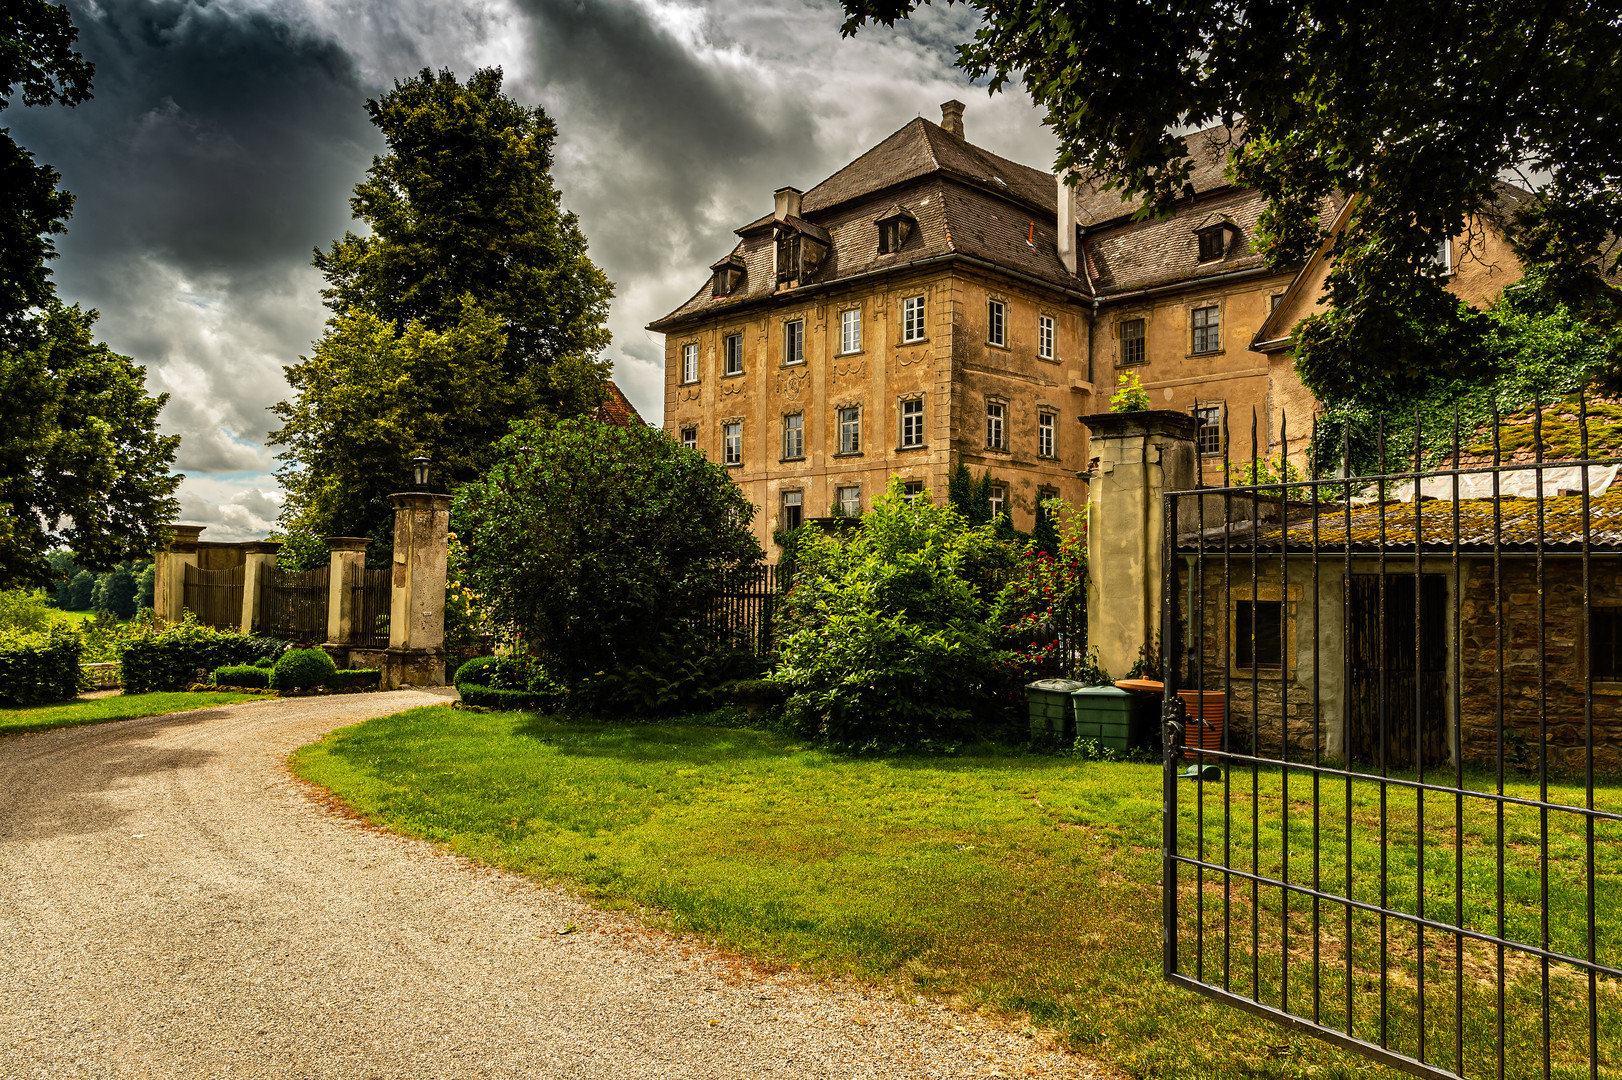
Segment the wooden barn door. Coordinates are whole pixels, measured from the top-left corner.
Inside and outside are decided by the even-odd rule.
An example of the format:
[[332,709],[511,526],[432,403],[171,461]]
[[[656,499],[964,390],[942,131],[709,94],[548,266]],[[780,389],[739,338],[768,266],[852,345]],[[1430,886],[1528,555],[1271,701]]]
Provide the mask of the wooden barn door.
[[1414,768],[1417,748],[1428,766],[1449,760],[1447,701],[1447,578],[1438,574],[1416,575],[1410,574],[1353,574],[1349,579],[1351,625],[1347,637],[1350,666],[1348,752],[1350,759],[1389,769]]

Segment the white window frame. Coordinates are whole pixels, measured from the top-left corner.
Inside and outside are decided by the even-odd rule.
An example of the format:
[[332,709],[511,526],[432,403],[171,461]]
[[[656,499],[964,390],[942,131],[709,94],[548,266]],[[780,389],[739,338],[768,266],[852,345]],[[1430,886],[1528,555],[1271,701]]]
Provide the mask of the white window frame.
[[902,339],[904,343],[922,341],[926,339],[925,305],[925,296],[906,297],[903,301],[903,334]]
[[919,448],[925,446],[924,433],[924,402],[922,398],[909,398],[900,402],[900,447],[904,449]]
[[1005,450],[1007,446],[1007,402],[989,399],[986,403],[986,445],[987,449]]
[[1039,317],[1039,335],[1038,354],[1041,359],[1050,360],[1055,359],[1055,349],[1056,329],[1054,317],[1042,313]]
[[839,433],[839,454],[857,454],[862,452],[861,406],[843,406],[837,410]]
[[742,429],[743,425],[741,421],[734,421],[722,424],[723,465],[742,465]]
[[1443,277],[1451,276],[1454,271],[1453,250],[1452,238],[1445,237],[1436,242],[1433,258],[1434,263]]
[[[804,523],[804,500],[803,491],[799,489],[782,491],[782,504],[781,527],[786,530],[797,528]],[[791,506],[798,512],[797,516],[799,520],[792,524],[788,520],[790,516],[788,512]]]
[[[1213,353],[1222,351],[1221,326],[1221,310],[1219,305],[1211,304],[1191,309],[1190,316],[1191,339],[1190,337],[1191,354]],[[1204,325],[1198,321],[1202,313],[1208,313]],[[1204,347],[1200,347],[1203,340]]]
[[698,382],[698,343],[687,343],[682,346],[682,360],[681,381],[684,385]]
[[743,374],[743,333],[735,333],[724,336],[724,372],[727,376]]
[[836,502],[847,516],[858,516],[861,512],[861,490],[860,485],[842,485],[836,488]]
[[679,428],[679,438],[682,446],[691,449],[697,449],[698,439],[698,429],[697,425],[687,425]]
[[805,363],[805,325],[803,317],[785,321],[784,326],[784,362],[786,366]]
[[1038,414],[1038,457],[1053,458],[1057,456],[1057,414],[1048,410],[1041,410]]
[[989,499],[993,521],[1007,510],[1008,498],[1008,489],[1005,483],[996,483],[990,486]]
[[804,413],[785,414],[783,418],[783,459],[789,461],[804,458]]
[[988,344],[999,347],[1007,348],[1006,319],[1006,305],[1003,301],[995,300],[988,300]]
[[862,345],[861,311],[858,307],[840,311],[840,354],[847,354],[861,351]]

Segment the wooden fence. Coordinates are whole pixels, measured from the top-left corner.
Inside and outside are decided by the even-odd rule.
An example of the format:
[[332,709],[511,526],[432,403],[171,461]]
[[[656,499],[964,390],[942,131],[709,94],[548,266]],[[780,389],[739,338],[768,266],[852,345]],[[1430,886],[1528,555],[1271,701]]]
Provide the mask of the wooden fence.
[[787,574],[780,573],[777,567],[769,565],[728,575],[713,605],[701,621],[701,632],[711,648],[738,648],[762,657],[771,654],[775,648],[774,623],[781,599],[788,585]]
[[183,606],[194,613],[201,624],[222,629],[235,629],[241,626],[245,568],[239,561],[235,566],[224,569],[205,569],[189,564],[184,565]]

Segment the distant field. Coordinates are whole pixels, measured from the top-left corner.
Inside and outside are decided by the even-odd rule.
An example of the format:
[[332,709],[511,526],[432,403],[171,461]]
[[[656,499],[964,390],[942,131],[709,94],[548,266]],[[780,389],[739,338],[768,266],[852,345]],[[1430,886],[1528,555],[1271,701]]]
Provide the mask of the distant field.
[[0,736],[158,715],[256,700],[256,695],[209,691],[118,695],[92,699],[80,698],[70,702],[33,708],[0,708]]

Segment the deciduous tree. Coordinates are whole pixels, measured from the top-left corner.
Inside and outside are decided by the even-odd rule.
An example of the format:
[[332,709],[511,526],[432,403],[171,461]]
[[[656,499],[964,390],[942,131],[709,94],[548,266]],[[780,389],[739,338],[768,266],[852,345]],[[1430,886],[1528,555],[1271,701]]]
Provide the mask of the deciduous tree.
[[[1320,395],[1340,399],[1393,391],[1434,374],[1474,375],[1491,365],[1486,327],[1446,292],[1433,256],[1439,238],[1462,234],[1468,220],[1499,208],[1498,176],[1515,169],[1547,178],[1517,213],[1515,237],[1524,261],[1546,266],[1555,295],[1590,318],[1614,323],[1619,298],[1601,277],[1622,267],[1622,143],[1614,129],[1622,108],[1622,18],[1615,3],[1406,0],[1327,0],[1237,4],[1201,0],[1170,7],[1152,0],[966,0],[983,19],[972,40],[959,47],[959,66],[994,89],[1022,82],[1059,139],[1058,164],[1143,199],[1143,214],[1163,212],[1181,198],[1192,168],[1182,131],[1228,124],[1230,175],[1263,191],[1271,202],[1258,227],[1260,246],[1274,266],[1300,262],[1323,239],[1323,200],[1339,192],[1359,199],[1328,282],[1334,309],[1309,318],[1296,334],[1302,375]],[[845,0],[845,32],[906,17],[921,0]]]

